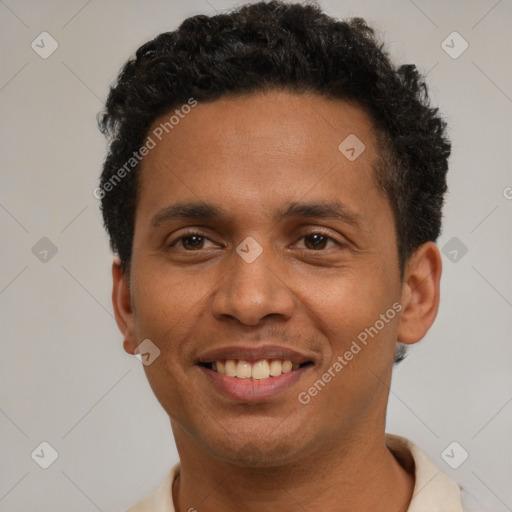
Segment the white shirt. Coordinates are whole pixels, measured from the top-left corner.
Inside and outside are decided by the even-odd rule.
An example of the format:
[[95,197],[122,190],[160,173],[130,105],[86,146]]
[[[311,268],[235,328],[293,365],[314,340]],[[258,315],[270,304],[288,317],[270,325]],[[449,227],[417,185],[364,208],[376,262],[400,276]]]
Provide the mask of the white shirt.
[[[436,467],[430,458],[415,444],[403,437],[390,434],[386,434],[386,445],[404,469],[415,476],[415,482],[412,499],[406,512],[484,512],[480,504],[451,478]],[[171,468],[164,480],[157,489],[126,512],[175,512],[172,497],[172,485],[180,470],[179,462]]]

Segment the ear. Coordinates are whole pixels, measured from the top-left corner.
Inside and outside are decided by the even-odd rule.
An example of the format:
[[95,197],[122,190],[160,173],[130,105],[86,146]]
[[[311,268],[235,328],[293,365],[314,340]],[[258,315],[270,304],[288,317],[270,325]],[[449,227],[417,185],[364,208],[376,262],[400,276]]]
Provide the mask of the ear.
[[115,257],[112,266],[113,286],[112,299],[116,322],[120,331],[124,337],[123,347],[126,352],[133,355],[134,351],[137,346],[137,342],[135,332],[134,314],[131,299],[131,295],[128,282],[128,278],[123,272],[119,258]]
[[418,248],[410,258],[406,264],[402,289],[401,303],[404,308],[399,321],[397,340],[405,344],[412,344],[418,342],[424,337],[436,318],[439,306],[440,296],[440,281],[442,270],[442,259],[437,245],[433,242],[427,242]]

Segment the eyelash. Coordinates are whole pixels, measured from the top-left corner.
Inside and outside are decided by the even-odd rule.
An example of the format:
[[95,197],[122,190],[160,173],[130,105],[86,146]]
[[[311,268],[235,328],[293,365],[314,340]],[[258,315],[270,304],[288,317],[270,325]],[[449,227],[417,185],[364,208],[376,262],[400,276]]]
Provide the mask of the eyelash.
[[[186,232],[169,244],[168,243],[168,248],[174,247],[178,243],[183,240],[190,237],[195,236],[201,237],[206,240],[212,240],[200,232],[191,230]],[[332,237],[327,233],[320,229],[316,229],[305,233],[299,238],[299,240],[308,236],[317,234],[325,237],[330,241],[334,242],[337,246],[341,247],[345,247],[347,245],[338,241]],[[314,252],[322,252],[328,249],[320,249],[316,250],[307,248],[303,250]],[[187,252],[198,252],[200,249],[196,251],[183,249]]]

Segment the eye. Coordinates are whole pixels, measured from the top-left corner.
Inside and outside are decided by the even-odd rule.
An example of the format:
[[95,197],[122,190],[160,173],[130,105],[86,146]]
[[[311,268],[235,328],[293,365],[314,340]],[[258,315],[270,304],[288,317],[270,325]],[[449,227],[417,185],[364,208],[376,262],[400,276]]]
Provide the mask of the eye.
[[181,247],[178,247],[188,251],[192,251],[204,248],[204,244],[206,240],[211,240],[199,232],[188,232],[174,240],[168,247],[174,247],[181,244]]
[[335,240],[335,239],[320,231],[314,231],[305,234],[300,238],[305,240],[304,244],[308,250],[316,251],[325,249],[327,244],[332,241],[336,246],[343,246],[343,244]]

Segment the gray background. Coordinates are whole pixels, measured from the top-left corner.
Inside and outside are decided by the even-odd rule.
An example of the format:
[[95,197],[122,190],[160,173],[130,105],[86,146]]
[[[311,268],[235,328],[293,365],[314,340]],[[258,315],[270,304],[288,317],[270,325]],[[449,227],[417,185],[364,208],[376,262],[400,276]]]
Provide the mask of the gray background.
[[[0,71],[1,153],[0,220],[2,259],[0,274],[1,355],[0,392],[0,511],[122,511],[155,488],[177,457],[167,416],[154,397],[138,360],[122,351],[122,338],[112,318],[110,254],[94,194],[106,146],[94,120],[121,65],[142,43],[161,32],[174,29],[186,16],[229,8],[237,4],[231,0],[134,1],[0,1],[0,29],[2,64]],[[447,118],[453,149],[443,235],[438,244],[445,248],[441,308],[433,329],[396,370],[391,391],[387,431],[407,436],[421,446],[441,469],[466,486],[494,511],[512,510],[512,360],[511,353],[512,271],[511,214],[512,180],[510,159],[512,96],[511,71],[511,0],[454,1],[390,0],[354,1],[325,0],[319,3],[328,12],[339,17],[362,16],[375,27],[397,62],[414,62],[428,77],[432,98]],[[43,30],[49,32],[60,46],[48,59],[41,58],[30,46]],[[454,440],[470,455],[458,469],[451,469],[440,454]],[[58,459],[45,471],[30,456],[44,440],[58,452]],[[440,44],[456,30],[470,46],[458,59],[448,55]],[[446,42],[459,52],[463,41],[451,38]],[[53,256],[47,241],[38,242],[45,236],[58,248]],[[459,447],[451,459],[462,456]]]

